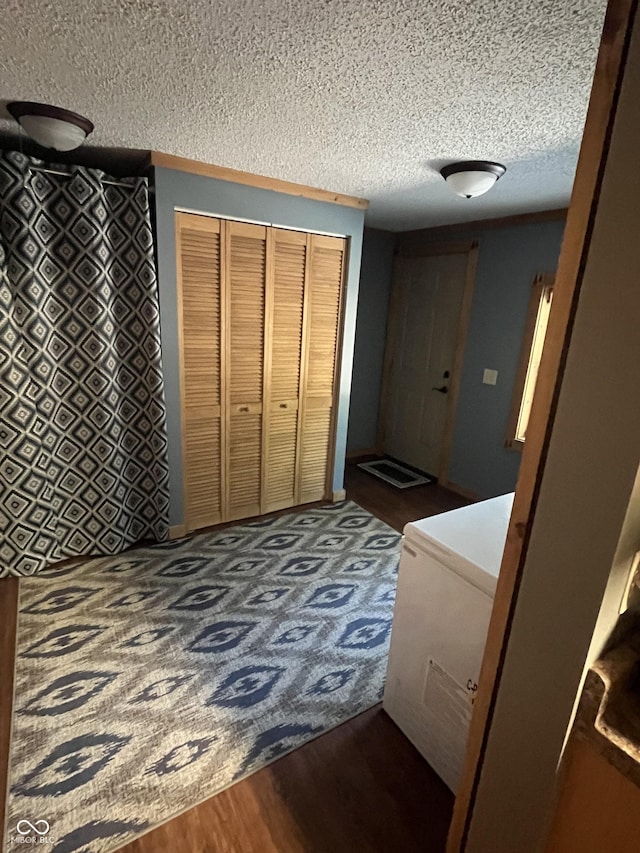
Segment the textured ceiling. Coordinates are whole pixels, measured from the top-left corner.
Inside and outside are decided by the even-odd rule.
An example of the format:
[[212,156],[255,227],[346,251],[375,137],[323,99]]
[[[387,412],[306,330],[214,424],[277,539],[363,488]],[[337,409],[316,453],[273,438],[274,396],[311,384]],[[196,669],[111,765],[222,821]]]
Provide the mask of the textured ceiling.
[[[568,202],[585,115],[606,0],[352,0],[20,0],[4,0],[0,36],[0,98],[50,102],[89,116],[96,124],[92,145],[156,150],[368,198],[368,225],[400,230],[564,206]],[[468,201],[454,196],[437,173],[437,167],[452,160],[477,158],[502,161],[509,170],[488,195]],[[11,122],[0,119],[0,132],[10,132]]]

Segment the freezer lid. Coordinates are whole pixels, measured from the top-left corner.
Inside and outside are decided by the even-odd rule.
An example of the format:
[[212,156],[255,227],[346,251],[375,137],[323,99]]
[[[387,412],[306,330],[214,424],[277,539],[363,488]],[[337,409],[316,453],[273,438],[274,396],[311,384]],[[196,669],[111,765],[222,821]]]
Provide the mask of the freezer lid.
[[491,594],[495,593],[496,580],[499,572],[513,501],[513,492],[505,495],[407,524],[403,530],[407,543],[432,555],[477,586]]

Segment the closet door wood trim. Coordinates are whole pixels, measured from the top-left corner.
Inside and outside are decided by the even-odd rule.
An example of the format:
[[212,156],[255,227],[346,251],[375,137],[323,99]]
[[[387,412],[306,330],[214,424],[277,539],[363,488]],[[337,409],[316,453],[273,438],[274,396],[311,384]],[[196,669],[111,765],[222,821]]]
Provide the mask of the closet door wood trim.
[[335,465],[337,434],[337,423],[344,335],[345,306],[346,292],[345,283],[349,260],[350,241],[342,237],[342,265],[339,295],[337,333],[337,340],[334,361],[330,439],[327,461],[325,492],[325,498],[335,503],[346,499],[346,492],[344,488],[335,492],[333,488],[333,478]]

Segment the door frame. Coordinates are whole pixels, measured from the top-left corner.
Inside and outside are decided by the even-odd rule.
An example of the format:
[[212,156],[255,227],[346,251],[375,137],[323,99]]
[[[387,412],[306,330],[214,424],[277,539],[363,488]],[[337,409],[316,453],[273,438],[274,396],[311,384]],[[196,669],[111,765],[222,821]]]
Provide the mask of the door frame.
[[554,300],[536,387],[501,567],[472,717],[462,778],[456,799],[447,844],[447,853],[458,853],[465,850],[488,740],[534,519],[569,346],[601,191],[602,183],[637,4],[637,0],[609,0],[602,35],[554,288]]
[[394,360],[394,352],[397,339],[397,324],[401,303],[400,276],[403,260],[411,258],[441,256],[453,254],[467,254],[464,291],[459,314],[455,348],[450,381],[445,424],[437,472],[438,482],[445,487],[449,485],[448,475],[456,413],[460,387],[464,355],[469,327],[479,251],[478,240],[463,240],[452,242],[436,243],[409,250],[396,250],[393,263],[391,290],[383,365],[381,395],[377,429],[376,448],[379,453],[384,453],[386,437],[386,423],[389,407]]
[[[351,247],[351,237],[343,237],[344,243],[339,299],[339,308],[334,369],[332,403],[327,464],[324,499],[335,503],[346,499],[346,491],[344,487],[337,491],[333,489],[337,447],[338,429],[338,409],[340,394],[340,383],[342,375],[342,363],[344,340],[347,290],[346,283],[347,271],[350,259]],[[306,298],[307,273],[305,270],[305,300]]]

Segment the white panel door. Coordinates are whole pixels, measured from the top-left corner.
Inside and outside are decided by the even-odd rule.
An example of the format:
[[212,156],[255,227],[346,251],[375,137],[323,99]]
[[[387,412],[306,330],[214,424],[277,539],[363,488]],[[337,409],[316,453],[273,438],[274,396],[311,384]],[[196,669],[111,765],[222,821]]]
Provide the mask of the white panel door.
[[385,434],[385,450],[387,454],[433,475],[438,475],[447,412],[448,396],[456,346],[460,313],[465,285],[468,254],[461,253],[401,259],[396,286],[400,287],[399,308],[396,314],[395,345],[392,357],[390,393]]

